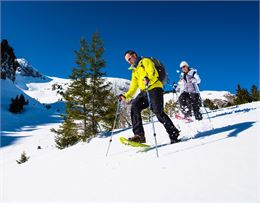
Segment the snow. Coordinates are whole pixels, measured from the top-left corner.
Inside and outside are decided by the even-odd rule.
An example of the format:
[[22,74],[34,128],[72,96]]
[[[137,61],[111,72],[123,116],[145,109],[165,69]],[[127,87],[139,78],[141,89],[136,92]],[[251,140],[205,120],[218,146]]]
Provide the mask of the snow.
[[[40,102],[42,103],[49,104],[53,103],[62,99],[62,97],[59,93],[58,90],[62,91],[66,91],[66,90],[71,82],[69,79],[65,79],[56,77],[52,77],[48,76],[44,77],[45,79],[40,78],[28,77],[17,74],[16,79],[16,84],[28,95],[34,98]],[[129,87],[130,83],[130,81],[125,79],[119,78],[111,78],[105,77],[107,78],[103,78],[108,82],[110,82],[113,84],[112,87],[118,94],[122,93],[122,89]],[[61,89],[56,89],[54,90],[52,89],[53,85],[59,85],[63,88]]]
[[228,99],[224,96],[232,93],[228,92],[229,91],[202,91],[201,94],[202,99],[207,99],[205,98],[212,100],[217,99],[226,100]]
[[[59,97],[51,89],[52,84],[66,84],[69,80],[52,77],[47,77],[47,81],[29,78],[20,78],[15,85],[8,80],[1,80],[1,132],[0,191],[0,202],[31,202],[35,203],[50,202],[149,202],[155,203],[172,202],[232,202],[255,203],[259,202],[259,136],[260,128],[259,124],[260,102],[256,102],[212,111],[209,114],[211,121],[207,120],[207,115],[203,114],[204,120],[189,123],[171,118],[175,125],[182,130],[180,137],[192,139],[172,145],[166,145],[169,141],[168,135],[161,124],[155,119],[156,138],[158,143],[159,157],[157,159],[155,147],[146,152],[138,152],[138,149],[122,145],[119,141],[119,136],[132,137],[132,129],[117,129],[113,136],[107,158],[106,153],[110,137],[110,133],[100,135],[89,143],[81,143],[63,150],[56,149],[54,141],[54,134],[50,132],[50,128],[58,128],[61,122],[58,117],[59,113],[64,111],[62,102],[58,102]],[[10,99],[23,92],[30,103],[21,114],[12,114],[8,112],[8,106]],[[151,123],[144,123],[147,144],[154,145],[154,137]],[[16,163],[23,151],[30,157],[28,161],[20,165]],[[204,94],[220,98],[225,92],[212,91]],[[114,79],[122,85],[129,81],[125,80]],[[51,109],[46,109],[42,103],[51,104]],[[173,94],[166,94],[165,100],[172,98]],[[37,149],[39,145],[42,149]]]

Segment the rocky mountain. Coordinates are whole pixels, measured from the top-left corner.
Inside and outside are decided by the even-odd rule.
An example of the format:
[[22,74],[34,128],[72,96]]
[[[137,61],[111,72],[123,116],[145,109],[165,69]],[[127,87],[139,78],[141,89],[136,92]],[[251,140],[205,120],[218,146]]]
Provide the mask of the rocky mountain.
[[[58,101],[61,101],[62,97],[60,93],[64,92],[68,87],[70,83],[70,79],[65,79],[56,77],[52,77],[46,76],[40,72],[25,59],[21,58],[22,59],[16,59],[20,66],[16,72],[16,79],[15,84],[28,95],[42,103],[54,103]],[[209,99],[219,108],[225,107],[234,102],[235,95],[234,95],[227,91],[201,91],[201,96],[203,100]],[[119,94],[123,93],[127,91],[130,85],[130,80],[119,78],[115,78],[105,77],[106,82],[110,82],[112,85],[112,89],[115,94]],[[171,94],[173,93],[165,94],[165,103],[171,99],[176,99],[176,95]]]
[[46,77],[42,74],[25,59],[23,58],[20,59],[16,59],[16,60],[18,63],[18,67],[16,73],[21,75],[24,76],[28,76],[42,78],[44,79]]

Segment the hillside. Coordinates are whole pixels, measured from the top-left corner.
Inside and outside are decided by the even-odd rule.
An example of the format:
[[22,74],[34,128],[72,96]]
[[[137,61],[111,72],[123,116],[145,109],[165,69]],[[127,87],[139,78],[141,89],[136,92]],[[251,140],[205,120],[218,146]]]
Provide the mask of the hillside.
[[[82,143],[64,150],[59,150],[54,147],[53,136],[49,129],[60,124],[50,124],[40,125],[33,129],[25,129],[20,132],[8,132],[8,136],[20,137],[16,142],[2,149],[1,175],[2,185],[2,202],[14,201],[39,202],[52,202],[56,201],[67,202],[85,201],[114,202],[172,202],[176,201],[195,202],[216,202],[257,202],[257,192],[259,188],[257,180],[259,168],[257,162],[259,158],[259,122],[257,118],[260,107],[260,103],[258,102],[233,108],[222,109],[210,114],[212,123],[205,119],[199,122],[187,123],[173,119],[174,123],[182,129],[181,136],[185,138],[192,137],[194,138],[174,145],[166,145],[169,141],[166,133],[161,124],[155,122],[158,144],[159,158],[156,158],[155,149],[137,153],[137,149],[121,145],[119,141],[120,136],[131,136],[131,129],[120,129],[115,133],[108,156],[105,156],[110,137],[97,137],[88,144]],[[145,124],[147,143],[153,145],[152,124]],[[29,161],[21,165],[17,165],[16,161],[24,150],[30,157]],[[41,149],[36,148],[41,145]]]
[[[106,153],[110,137],[110,132],[100,134],[88,143],[80,143],[72,147],[60,150],[55,147],[54,134],[50,132],[50,128],[58,128],[61,122],[59,114],[64,111],[64,104],[58,92],[64,90],[70,80],[47,76],[41,77],[23,76],[18,74],[15,84],[8,80],[1,80],[1,128],[0,197],[1,203],[16,202],[31,202],[35,203],[50,202],[151,202],[219,202],[223,203],[232,202],[255,203],[259,202],[259,163],[259,122],[260,102],[256,102],[232,107],[209,111],[210,121],[202,108],[204,120],[188,123],[184,121],[171,118],[174,123],[181,131],[180,137],[185,141],[170,146],[168,136],[161,124],[155,119],[155,127],[158,144],[159,158],[156,157],[152,127],[151,123],[145,123],[146,140],[152,147],[146,152],[141,152],[136,148],[122,145],[119,140],[120,136],[129,137],[133,135],[131,129],[117,129],[113,137],[108,155]],[[22,92],[29,101],[29,104],[21,114],[11,114],[8,110],[9,100]],[[129,84],[128,80],[113,78],[106,79],[112,82],[115,92],[125,91]],[[222,99],[227,92],[209,91],[202,91],[202,98],[209,96],[214,99]],[[28,162],[20,165],[16,162],[24,151],[29,158]],[[173,93],[164,95],[165,102],[173,98]],[[46,108],[47,103],[52,108]]]

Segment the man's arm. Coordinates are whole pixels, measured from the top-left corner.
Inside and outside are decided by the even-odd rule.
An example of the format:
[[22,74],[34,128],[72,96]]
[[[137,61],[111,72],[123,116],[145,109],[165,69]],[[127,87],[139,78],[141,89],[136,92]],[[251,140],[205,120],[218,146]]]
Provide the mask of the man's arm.
[[138,85],[137,76],[136,78],[135,73],[133,69],[132,76],[130,87],[128,91],[123,95],[126,99],[127,100],[131,99],[137,90],[138,89]]

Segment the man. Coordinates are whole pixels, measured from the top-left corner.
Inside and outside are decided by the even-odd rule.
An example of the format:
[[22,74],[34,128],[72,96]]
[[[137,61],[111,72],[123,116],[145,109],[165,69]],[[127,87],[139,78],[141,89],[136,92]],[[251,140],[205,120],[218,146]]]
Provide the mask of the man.
[[164,126],[170,138],[171,144],[178,142],[179,131],[173,124],[171,120],[165,113],[163,110],[163,86],[162,82],[158,79],[159,75],[152,60],[148,58],[144,58],[138,57],[135,51],[129,50],[125,52],[125,60],[131,65],[132,73],[132,78],[129,90],[123,95],[119,95],[119,100],[130,100],[136,92],[139,87],[140,92],[132,102],[131,107],[131,117],[133,129],[134,136],[128,139],[131,141],[142,143],[146,142],[144,130],[142,122],[141,111],[149,107],[148,98],[146,88],[148,86],[151,104],[151,109],[158,119]]
[[192,109],[196,120],[202,120],[202,115],[200,112],[201,101],[197,86],[201,81],[201,80],[197,72],[197,70],[190,68],[187,62],[183,60],[180,64],[180,69],[181,67],[182,72],[180,76],[180,81],[178,82],[178,86],[176,89],[176,91],[180,92],[179,101],[181,110],[185,117],[190,117],[192,114]]

